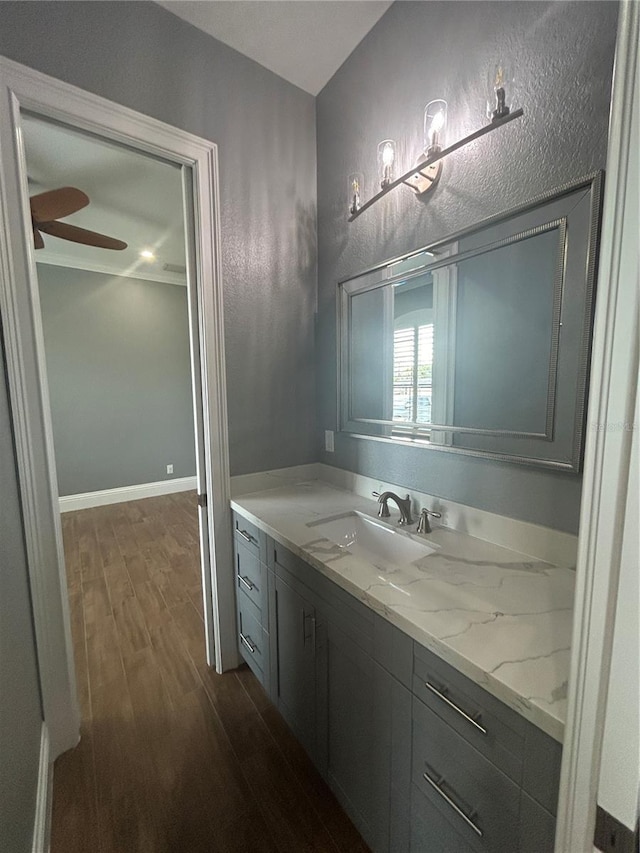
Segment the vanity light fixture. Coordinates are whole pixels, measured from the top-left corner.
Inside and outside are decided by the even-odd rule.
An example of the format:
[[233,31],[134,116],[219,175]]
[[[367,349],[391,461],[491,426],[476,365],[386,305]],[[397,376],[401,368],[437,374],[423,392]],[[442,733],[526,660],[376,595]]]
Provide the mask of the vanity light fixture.
[[394,176],[394,166],[396,158],[396,142],[390,138],[379,143],[378,148],[378,169],[380,177],[380,185],[383,190],[387,188],[393,180]]
[[[349,209],[349,222],[354,220],[380,199],[401,184],[408,186],[420,197],[434,187],[441,173],[442,161],[452,153],[492,131],[522,116],[524,112],[521,107],[513,111],[507,103],[507,88],[509,80],[505,65],[500,64],[493,67],[489,77],[492,95],[489,123],[454,143],[444,147],[447,119],[447,102],[441,99],[434,100],[428,103],[424,112],[424,150],[413,167],[395,179],[396,143],[392,140],[385,140],[378,145],[378,163],[381,191],[362,204],[360,192],[356,196],[350,182]],[[358,190],[362,189],[362,181],[358,181]]]

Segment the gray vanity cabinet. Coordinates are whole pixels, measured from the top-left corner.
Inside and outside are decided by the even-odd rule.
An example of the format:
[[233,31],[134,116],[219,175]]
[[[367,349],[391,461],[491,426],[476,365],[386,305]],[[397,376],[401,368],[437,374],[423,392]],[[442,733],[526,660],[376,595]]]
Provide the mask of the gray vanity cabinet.
[[374,853],[552,853],[561,755],[561,745],[338,586],[313,567],[234,514],[240,651]]

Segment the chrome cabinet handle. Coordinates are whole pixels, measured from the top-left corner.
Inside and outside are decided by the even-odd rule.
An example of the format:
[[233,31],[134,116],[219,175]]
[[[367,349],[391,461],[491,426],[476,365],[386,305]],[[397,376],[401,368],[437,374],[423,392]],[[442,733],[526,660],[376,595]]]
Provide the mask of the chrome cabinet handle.
[[473,819],[477,813],[472,811],[471,815],[467,815],[447,793],[441,787],[447,784],[444,778],[432,779],[428,772],[424,772],[423,777],[433,788],[447,803],[467,824],[479,837],[483,837],[483,832]]
[[243,538],[247,541],[251,543],[253,543],[253,537],[245,531],[238,528],[237,527],[237,531],[240,535]]
[[[310,639],[312,643],[313,650],[316,651],[316,618],[313,612],[309,614],[303,609],[301,609],[302,632],[303,646],[306,646],[307,640]],[[307,619],[311,620],[311,636],[307,637],[306,626]]]
[[442,692],[429,682],[426,680],[425,685],[428,689],[471,724],[484,735],[487,735],[487,731],[478,721],[468,714],[453,702]]
[[254,654],[256,650],[256,647],[254,643],[240,631],[240,637],[241,641],[252,654]]
[[238,573],[237,576],[238,581],[244,585],[247,590],[252,591],[255,587],[255,585]]

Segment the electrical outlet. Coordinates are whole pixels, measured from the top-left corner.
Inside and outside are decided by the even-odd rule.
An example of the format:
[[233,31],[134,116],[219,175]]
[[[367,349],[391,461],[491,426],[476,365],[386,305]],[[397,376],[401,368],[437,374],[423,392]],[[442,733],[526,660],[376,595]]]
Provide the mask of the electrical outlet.
[[169,474],[173,474],[174,470],[174,468],[173,464],[167,464],[166,469],[166,473]]
[[334,431],[330,430],[325,430],[325,451],[333,453],[334,451]]

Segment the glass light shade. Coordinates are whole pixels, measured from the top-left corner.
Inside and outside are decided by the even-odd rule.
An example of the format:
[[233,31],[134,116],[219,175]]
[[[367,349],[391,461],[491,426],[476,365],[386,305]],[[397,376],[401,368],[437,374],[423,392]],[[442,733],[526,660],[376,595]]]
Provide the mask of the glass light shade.
[[396,150],[396,142],[390,138],[379,143],[378,148],[378,170],[380,178],[380,184],[383,189],[389,185],[393,181],[395,172]]
[[436,152],[442,149],[446,132],[447,118],[447,102],[442,99],[436,99],[427,104],[424,111],[424,150],[427,154]]
[[503,62],[498,62],[491,66],[488,75],[488,86],[487,117],[491,120],[496,120],[509,114],[510,107],[506,100],[511,94],[513,80],[508,67]]
[[349,213],[352,215],[360,209],[363,184],[363,177],[362,173],[351,173],[348,178],[348,204]]

